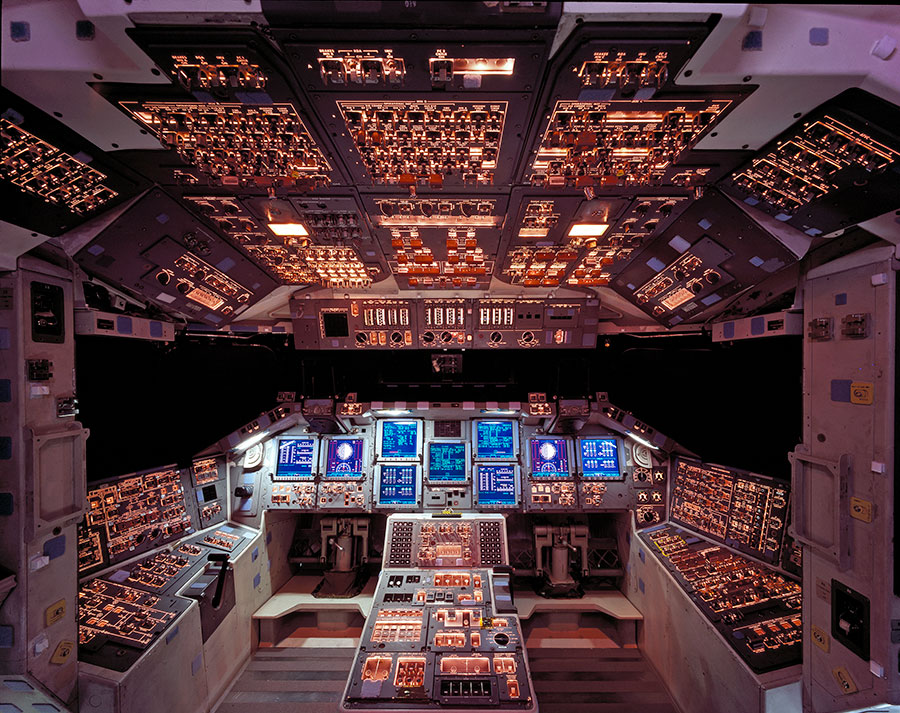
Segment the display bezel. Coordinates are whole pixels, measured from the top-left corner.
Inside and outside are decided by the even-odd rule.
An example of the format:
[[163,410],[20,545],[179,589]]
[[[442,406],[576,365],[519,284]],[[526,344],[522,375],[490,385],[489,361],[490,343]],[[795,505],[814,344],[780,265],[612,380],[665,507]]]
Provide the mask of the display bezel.
[[[518,509],[521,505],[521,469],[518,464],[507,461],[508,462],[498,462],[476,463],[473,474],[473,495],[476,508],[485,508],[489,510],[507,509],[511,510]],[[510,466],[514,469],[514,481],[515,495],[513,504],[487,503],[481,502],[481,492],[479,486],[479,476],[481,468],[488,468],[503,467]]]
[[[321,476],[321,480],[328,481],[339,481],[343,480],[350,481],[364,480],[368,475],[371,464],[368,457],[369,449],[368,443],[369,439],[363,436],[334,435],[322,437],[320,448],[320,465],[319,472]],[[336,441],[353,441],[357,440],[362,442],[362,452],[361,457],[362,473],[349,475],[329,475],[327,470],[328,462],[328,450],[331,442]]]
[[[576,444],[576,461],[579,476],[584,480],[610,482],[622,482],[626,480],[627,474],[624,441],[621,437],[610,434],[598,434],[588,436],[578,437]],[[618,463],[618,475],[615,477],[592,474],[585,473],[583,458],[583,442],[594,440],[612,440],[616,443],[616,447]]]
[[[421,506],[422,496],[422,465],[408,462],[386,462],[377,464],[375,470],[375,480],[373,492],[374,507],[378,509],[401,510],[416,509]],[[415,486],[415,497],[414,502],[408,503],[389,503],[382,502],[381,495],[382,497],[381,489],[383,470],[385,468],[414,468],[415,472],[414,480]]]
[[[376,429],[376,460],[399,462],[421,462],[423,455],[424,429],[424,424],[421,419],[405,418],[386,418],[377,420]],[[412,423],[416,425],[417,432],[416,437],[416,452],[414,456],[400,456],[388,454],[384,454],[382,450],[383,444],[383,437],[384,427],[386,423]]]
[[[449,440],[446,439],[440,440],[429,441],[426,447],[424,457],[425,471],[425,482],[430,486],[438,486],[457,487],[468,484],[471,480],[472,475],[471,466],[471,444],[467,441],[461,439]],[[463,478],[459,480],[436,479],[432,479],[431,474],[431,448],[436,445],[440,446],[449,445],[462,445],[464,448],[464,467]]]
[[[518,421],[514,419],[498,418],[483,418],[481,419],[474,419],[471,431],[471,440],[473,459],[476,462],[491,462],[500,463],[513,461],[517,461],[519,456],[519,425]],[[478,432],[480,424],[485,423],[502,423],[510,423],[512,426],[512,452],[510,455],[496,456],[486,456],[479,453],[478,448]]]
[[[575,471],[571,439],[561,436],[529,436],[526,440],[526,446],[528,469],[528,477],[543,481],[558,480],[569,480],[574,478]],[[564,473],[555,472],[551,474],[540,474],[540,472],[535,472],[532,454],[532,441],[550,441],[557,442],[561,441],[565,444],[568,472]]]
[[[314,481],[317,474],[319,463],[319,439],[314,436],[304,434],[301,436],[285,436],[277,439],[276,443],[275,460],[275,468],[271,477],[274,482]],[[300,441],[303,440],[308,440],[313,442],[313,450],[312,459],[309,476],[283,476],[279,474],[280,466],[280,452],[282,443],[290,441]]]

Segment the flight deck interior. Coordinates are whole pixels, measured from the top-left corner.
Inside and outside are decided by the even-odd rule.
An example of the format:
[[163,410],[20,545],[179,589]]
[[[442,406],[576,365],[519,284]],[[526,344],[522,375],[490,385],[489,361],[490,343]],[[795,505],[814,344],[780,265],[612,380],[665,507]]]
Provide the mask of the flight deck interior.
[[900,595],[895,508],[897,277],[900,231],[900,9],[891,5],[829,5],[371,0],[4,0],[0,34],[0,713],[408,713],[428,711],[611,713],[827,713],[900,711]]

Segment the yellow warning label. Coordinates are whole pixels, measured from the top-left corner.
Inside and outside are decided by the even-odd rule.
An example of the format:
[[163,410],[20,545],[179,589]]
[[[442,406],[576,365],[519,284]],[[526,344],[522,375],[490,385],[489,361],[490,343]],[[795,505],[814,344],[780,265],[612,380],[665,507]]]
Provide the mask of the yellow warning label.
[[814,644],[827,654],[830,650],[830,638],[826,632],[816,625],[811,625],[811,637]]
[[847,694],[858,692],[858,688],[852,679],[847,669],[843,667],[837,667],[832,670],[833,675],[842,693]]
[[50,660],[51,664],[64,664],[67,660],[74,650],[75,646],[74,642],[64,640],[59,643]]
[[867,405],[873,404],[874,400],[874,384],[871,382],[851,382],[850,399],[851,403]]
[[51,605],[45,610],[45,625],[49,627],[49,626],[63,618],[66,612],[66,602],[64,598]]
[[850,502],[850,516],[865,523],[871,523],[874,515],[874,506],[871,502],[855,497],[851,497]]

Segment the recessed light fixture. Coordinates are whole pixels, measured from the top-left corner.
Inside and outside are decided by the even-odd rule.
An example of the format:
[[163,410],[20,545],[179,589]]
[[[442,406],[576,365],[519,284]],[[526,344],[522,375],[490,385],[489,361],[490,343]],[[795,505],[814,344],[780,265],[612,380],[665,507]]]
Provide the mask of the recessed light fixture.
[[274,223],[270,222],[268,225],[269,229],[276,235],[283,237],[304,237],[308,236],[308,231],[301,223]]
[[570,237],[600,237],[605,233],[609,226],[608,224],[596,223],[575,223],[570,229],[568,235]]

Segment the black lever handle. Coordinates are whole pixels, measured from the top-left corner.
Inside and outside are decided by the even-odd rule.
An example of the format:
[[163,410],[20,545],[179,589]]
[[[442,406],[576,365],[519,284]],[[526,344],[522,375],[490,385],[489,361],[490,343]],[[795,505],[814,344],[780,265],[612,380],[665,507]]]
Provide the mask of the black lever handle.
[[228,556],[225,554],[213,553],[208,555],[209,562],[219,562],[221,565],[218,575],[216,589],[212,601],[212,605],[216,610],[220,606],[225,585],[228,562]]

